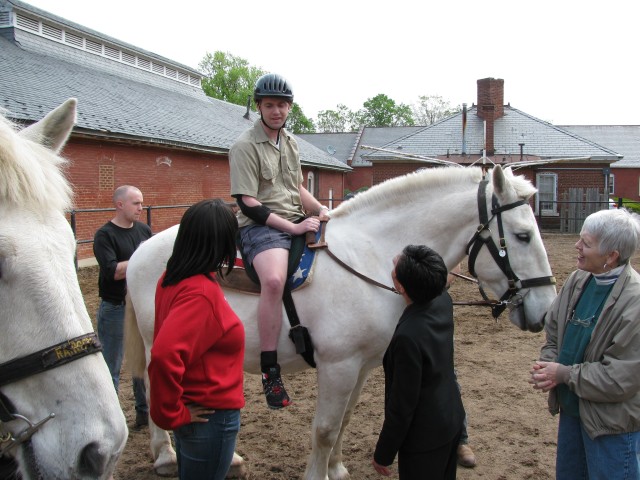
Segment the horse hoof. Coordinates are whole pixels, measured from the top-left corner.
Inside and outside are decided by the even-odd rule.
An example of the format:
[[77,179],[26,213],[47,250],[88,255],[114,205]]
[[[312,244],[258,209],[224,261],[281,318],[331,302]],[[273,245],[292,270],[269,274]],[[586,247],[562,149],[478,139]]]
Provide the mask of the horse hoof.
[[166,464],[164,465],[154,467],[155,474],[161,477],[178,477],[178,471],[177,464]]
[[238,479],[243,480],[247,478],[247,471],[244,463],[244,459],[239,455],[235,452],[234,452],[231,464],[228,472],[225,478],[228,479]]
[[236,464],[232,463],[227,474],[225,478],[228,479],[232,479],[243,480],[247,478],[247,471],[244,463]]

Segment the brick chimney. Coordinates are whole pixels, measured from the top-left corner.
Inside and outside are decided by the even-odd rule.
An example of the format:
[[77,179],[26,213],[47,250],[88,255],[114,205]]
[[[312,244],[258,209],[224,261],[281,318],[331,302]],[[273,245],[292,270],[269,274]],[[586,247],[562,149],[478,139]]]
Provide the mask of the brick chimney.
[[486,121],[486,151],[487,155],[492,155],[495,153],[494,140],[494,121],[504,115],[504,79],[485,78],[477,80],[477,115]]

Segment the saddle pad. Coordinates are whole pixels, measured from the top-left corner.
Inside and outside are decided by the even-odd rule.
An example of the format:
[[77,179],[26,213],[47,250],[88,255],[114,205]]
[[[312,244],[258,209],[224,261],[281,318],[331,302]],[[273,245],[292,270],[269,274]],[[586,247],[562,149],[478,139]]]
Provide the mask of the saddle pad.
[[[237,255],[232,273],[219,279],[222,286],[242,291],[248,293],[259,294],[260,290],[255,271],[250,265],[246,265],[242,257],[240,248],[238,248]],[[305,244],[301,251],[292,244],[292,250],[289,254],[293,257],[300,254],[300,261],[295,265],[289,265],[288,270],[290,274],[287,281],[288,288],[292,291],[307,285],[311,282],[315,257],[315,250],[311,249]],[[295,239],[295,241],[304,242],[304,235]],[[316,232],[316,243],[320,237],[320,232]]]

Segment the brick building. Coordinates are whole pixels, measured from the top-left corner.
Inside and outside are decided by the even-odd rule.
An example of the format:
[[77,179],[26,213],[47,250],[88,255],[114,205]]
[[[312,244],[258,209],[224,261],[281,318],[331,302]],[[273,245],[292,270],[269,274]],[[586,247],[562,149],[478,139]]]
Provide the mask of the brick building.
[[[100,210],[75,214],[80,259],[92,256],[91,240],[97,228],[113,216],[111,199],[114,188],[124,184],[136,185],[143,192],[145,206],[189,205],[202,199],[220,197],[230,202],[228,152],[235,139],[258,118],[244,107],[207,97],[201,89],[201,74],[196,70],[82,26],[17,0],[0,0],[0,106],[4,108],[8,117],[25,125],[38,120],[69,97],[78,98],[78,122],[62,155],[70,160],[66,173],[74,188],[76,209]],[[300,153],[306,185],[310,191],[328,205],[343,196],[344,176],[352,168],[299,138]],[[185,208],[152,209],[152,230],[157,232],[179,221]]]
[[[366,128],[350,137],[337,137],[343,134],[321,134],[305,135],[306,139],[329,152],[355,169],[348,174],[346,182],[352,190],[377,184],[391,178],[423,168],[437,166],[432,159],[464,165],[495,164],[507,165],[514,162],[564,159],[560,162],[539,164],[516,170],[531,180],[539,190],[533,205],[537,214],[553,217],[558,215],[558,203],[573,189],[596,189],[602,196],[610,193],[611,165],[623,157],[620,153],[566,127],[558,127],[527,114],[504,102],[504,83],[503,79],[485,78],[477,81],[477,99],[469,109],[464,103],[462,111],[429,126],[419,127]],[[353,145],[341,145],[339,149],[332,147],[340,141],[353,140]],[[366,150],[365,146],[380,147],[381,150]]]

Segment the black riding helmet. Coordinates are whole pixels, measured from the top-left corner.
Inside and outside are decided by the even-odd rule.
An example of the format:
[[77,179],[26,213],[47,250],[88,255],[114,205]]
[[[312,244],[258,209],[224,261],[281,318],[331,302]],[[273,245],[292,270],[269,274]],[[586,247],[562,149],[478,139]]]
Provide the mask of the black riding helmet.
[[292,103],[293,101],[293,95],[291,87],[283,77],[277,74],[270,73],[264,75],[257,80],[254,91],[254,100],[256,103],[260,100],[266,97],[274,97],[283,98]]

